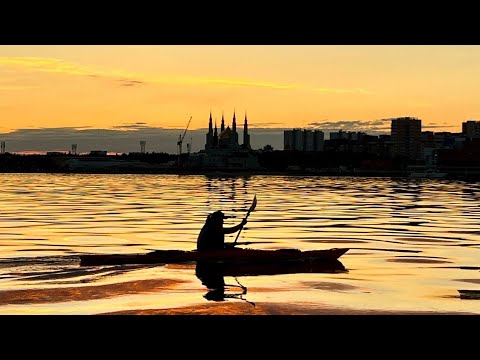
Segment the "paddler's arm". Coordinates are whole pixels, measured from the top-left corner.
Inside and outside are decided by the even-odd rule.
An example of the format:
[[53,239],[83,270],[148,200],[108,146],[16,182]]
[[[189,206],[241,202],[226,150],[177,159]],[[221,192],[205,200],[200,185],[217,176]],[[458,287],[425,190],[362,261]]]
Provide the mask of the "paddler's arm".
[[247,220],[243,219],[241,223],[233,227],[229,228],[223,228],[224,235],[225,234],[227,234],[234,233],[240,230],[247,222]]

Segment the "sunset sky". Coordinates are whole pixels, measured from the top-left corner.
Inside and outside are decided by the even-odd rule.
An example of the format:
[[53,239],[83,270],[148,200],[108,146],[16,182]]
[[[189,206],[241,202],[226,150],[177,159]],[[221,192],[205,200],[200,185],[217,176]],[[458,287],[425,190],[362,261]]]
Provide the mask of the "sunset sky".
[[[234,108],[241,124],[246,110],[251,128],[280,129],[298,127],[313,127],[327,131],[334,129],[389,133],[390,123],[382,119],[405,116],[421,118],[423,130],[460,132],[463,120],[480,119],[480,46],[426,46],[344,45],[286,46],[280,45],[184,46],[80,46],[2,46],[0,52],[0,137],[10,141],[26,134],[54,134],[56,130],[65,134],[69,131],[106,129],[112,132],[148,130],[183,129],[192,115],[190,130],[203,129],[208,125],[209,111],[219,123],[223,109],[229,125]],[[23,143],[21,150],[32,150],[39,145],[32,143]]]

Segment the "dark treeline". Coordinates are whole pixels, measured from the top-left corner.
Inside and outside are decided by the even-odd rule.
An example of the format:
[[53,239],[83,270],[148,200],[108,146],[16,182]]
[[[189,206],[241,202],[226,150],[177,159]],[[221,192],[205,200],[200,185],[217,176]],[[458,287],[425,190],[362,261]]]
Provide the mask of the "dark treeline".
[[8,153],[0,155],[0,171],[3,172],[58,172],[60,169],[58,162],[55,158],[43,155],[18,155]]
[[[288,151],[267,148],[255,151],[261,169],[204,169],[200,168],[190,169],[188,165],[188,154],[183,154],[180,168],[178,155],[165,153],[128,153],[113,155],[74,155],[68,154],[24,155],[8,153],[0,154],[0,172],[7,173],[29,173],[34,172],[57,173],[145,173],[170,174],[181,173],[206,174],[218,172],[239,172],[272,174],[276,173],[289,174],[347,175],[364,176],[408,176],[415,167],[424,167],[429,166],[422,160],[413,161],[403,157],[392,157],[385,153],[379,153],[352,151],[336,151],[332,150],[320,151]],[[437,150],[435,157],[435,167],[441,171],[448,173],[449,177],[456,178],[480,179],[480,147],[478,143],[466,142],[465,146],[461,148]]]
[[[96,160],[100,162],[119,161],[131,164],[131,167],[118,169],[110,165],[107,172],[127,172],[126,170],[133,172],[170,172],[175,169],[175,165],[178,161],[178,155],[163,153],[128,153],[115,155],[101,156],[63,154],[47,155],[20,155],[7,153],[0,155],[0,172],[75,172],[68,164],[69,160],[75,159],[88,160]],[[403,170],[408,162],[404,159],[389,159],[370,154],[349,152],[314,152],[269,150],[256,152],[262,170],[276,172],[307,170],[337,170],[341,168],[346,170],[361,169],[386,171],[391,170]],[[153,168],[138,168],[137,163],[152,165]],[[182,154],[182,163],[187,164],[188,154]],[[100,172],[100,167],[96,167],[94,172]],[[156,165],[164,165],[164,167],[154,167]],[[189,170],[184,166],[182,170]]]
[[400,157],[392,159],[375,155],[374,154],[351,152],[318,152],[288,151],[269,151],[259,153],[259,162],[262,167],[273,170],[285,170],[289,168],[312,169],[336,169],[340,167],[350,169],[403,170],[408,164],[408,160]]
[[[113,158],[128,160],[136,160],[148,163],[157,164],[167,163],[172,161],[176,161],[178,159],[178,155],[176,155],[165,153],[155,153],[157,152],[145,153],[133,152],[131,153],[126,153],[118,155],[113,156]],[[182,154],[185,156],[188,154]]]
[[[178,159],[177,155],[173,155],[166,153],[129,153],[114,155],[103,156],[81,155],[62,154],[48,155],[25,155],[6,153],[0,155],[0,172],[73,172],[65,164],[66,160],[71,159],[95,159],[108,161],[109,160],[118,160],[127,162],[132,161],[139,161],[148,164],[164,164]],[[108,170],[108,172],[121,172],[113,167]],[[102,172],[100,168],[93,172]]]

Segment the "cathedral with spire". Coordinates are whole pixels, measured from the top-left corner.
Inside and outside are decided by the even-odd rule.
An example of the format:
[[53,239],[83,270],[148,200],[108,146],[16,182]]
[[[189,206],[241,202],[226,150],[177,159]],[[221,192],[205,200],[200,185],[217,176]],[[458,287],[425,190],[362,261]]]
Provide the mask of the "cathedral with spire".
[[243,143],[241,146],[239,143],[239,138],[237,130],[235,110],[233,114],[232,126],[231,128],[228,126],[225,128],[224,114],[222,112],[222,118],[221,123],[220,132],[218,132],[216,121],[213,129],[213,124],[212,115],[210,111],[208,134],[207,132],[206,137],[205,151],[217,148],[224,148],[237,149],[241,148],[246,149],[251,149],[250,142],[250,136],[248,133],[248,122],[246,112],[245,117],[243,129]]
[[191,158],[190,165],[194,167],[206,169],[222,169],[226,170],[259,169],[257,154],[251,149],[250,138],[248,131],[248,122],[246,112],[243,127],[243,132],[242,136],[243,140],[242,144],[239,143],[239,134],[237,131],[237,123],[235,111],[234,112],[231,127],[225,125],[225,120],[223,112],[221,121],[220,130],[218,130],[217,123],[213,121],[211,112],[210,111],[208,131],[206,137],[205,149]]

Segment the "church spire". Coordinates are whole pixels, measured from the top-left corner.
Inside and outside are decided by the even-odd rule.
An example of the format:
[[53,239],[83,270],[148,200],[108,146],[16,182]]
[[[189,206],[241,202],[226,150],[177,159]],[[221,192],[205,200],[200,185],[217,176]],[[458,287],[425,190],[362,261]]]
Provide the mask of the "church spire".
[[224,114],[222,110],[222,119],[220,132],[221,131],[222,133],[225,129]]
[[235,109],[234,111],[232,125],[232,129],[235,134],[236,132],[236,122]]
[[247,117],[247,113],[245,110],[244,132],[243,133],[243,147],[247,149],[249,149],[251,148],[250,143],[250,136],[248,133],[248,124]]
[[218,138],[217,123],[215,119],[215,125],[213,139],[213,147],[216,147],[218,144]]
[[212,114],[210,109],[209,125],[208,132],[206,135],[206,140],[205,149],[209,149],[212,147],[213,143],[213,135],[212,118]]

